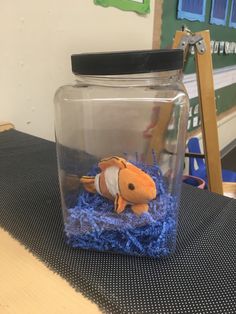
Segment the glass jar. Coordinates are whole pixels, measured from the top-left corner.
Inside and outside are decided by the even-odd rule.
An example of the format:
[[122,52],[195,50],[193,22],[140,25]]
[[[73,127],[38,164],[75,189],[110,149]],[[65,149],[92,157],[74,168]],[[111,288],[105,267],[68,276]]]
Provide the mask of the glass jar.
[[143,256],[159,257],[166,256],[174,252],[176,243],[177,221],[185,147],[185,139],[188,114],[189,100],[182,82],[183,51],[179,49],[157,50],[86,54],[72,55],[72,70],[76,77],[75,85],[62,86],[55,94],[55,125],[60,188],[65,230],[67,241],[72,247],[122,253]]

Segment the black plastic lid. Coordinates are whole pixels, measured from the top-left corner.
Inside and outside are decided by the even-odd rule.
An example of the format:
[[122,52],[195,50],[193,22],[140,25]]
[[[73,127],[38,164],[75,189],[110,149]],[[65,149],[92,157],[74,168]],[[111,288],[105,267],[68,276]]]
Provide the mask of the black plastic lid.
[[167,50],[153,50],[131,51],[119,52],[99,53],[77,54],[71,56],[72,66],[72,71],[74,74],[89,75],[112,75],[133,74],[165,71],[181,69],[183,68],[183,49],[169,49]]

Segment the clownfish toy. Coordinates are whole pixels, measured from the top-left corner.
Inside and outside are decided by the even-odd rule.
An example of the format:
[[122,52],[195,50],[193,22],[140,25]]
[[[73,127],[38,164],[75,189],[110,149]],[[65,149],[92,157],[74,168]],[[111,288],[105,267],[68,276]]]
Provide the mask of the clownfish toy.
[[156,186],[152,178],[147,174],[135,166],[124,159],[116,156],[115,156],[100,160],[98,165],[102,172],[93,177],[89,176],[84,176],[80,178],[80,181],[88,192],[94,193],[98,193],[104,197],[114,201],[115,210],[118,214],[124,211],[127,205],[130,204],[133,212],[138,215],[148,211],[148,202],[156,198],[157,191],[156,190]]

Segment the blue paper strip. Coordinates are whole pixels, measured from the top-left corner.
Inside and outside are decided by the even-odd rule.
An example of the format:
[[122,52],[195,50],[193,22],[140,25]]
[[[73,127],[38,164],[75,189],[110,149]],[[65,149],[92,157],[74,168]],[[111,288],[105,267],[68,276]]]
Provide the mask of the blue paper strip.
[[212,2],[211,15],[210,22],[211,24],[222,25],[226,25],[227,16],[229,0],[213,0]]
[[236,28],[236,0],[233,0],[232,2],[231,11],[230,18],[229,27]]
[[191,21],[198,21],[202,22],[205,20],[206,4],[206,0],[197,0],[199,1],[193,0],[179,0],[178,7],[178,18],[181,19],[187,19]]

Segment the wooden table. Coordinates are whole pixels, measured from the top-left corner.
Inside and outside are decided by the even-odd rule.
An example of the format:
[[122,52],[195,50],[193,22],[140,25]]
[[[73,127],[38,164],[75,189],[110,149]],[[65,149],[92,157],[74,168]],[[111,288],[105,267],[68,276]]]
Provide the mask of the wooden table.
[[[149,262],[144,259],[125,259],[121,257],[111,260],[100,254],[98,258],[94,260],[77,250],[78,254],[68,253],[68,269],[74,270],[75,278],[82,276],[86,284],[92,281],[93,285],[88,286],[87,293],[99,285],[102,298],[93,293],[93,298],[106,309],[117,309],[126,313],[198,313],[200,308],[202,313],[236,313],[235,296],[235,260],[236,254],[235,247],[235,201],[211,193],[187,186],[182,190],[182,200],[179,230],[180,235],[179,250],[175,258],[164,262]],[[0,313],[6,314],[63,313],[101,313],[98,307],[73,289],[67,282],[48,268],[6,232],[0,229]],[[2,152],[6,151],[9,143],[14,139],[16,146],[13,150],[10,144],[9,165],[15,164],[13,172],[5,172],[4,180],[9,173],[9,181],[14,182],[14,172],[18,170],[18,166],[15,162],[15,151],[25,150],[25,157],[28,151],[24,149],[31,142],[31,149],[37,143],[36,153],[46,152],[40,160],[43,164],[52,166],[56,162],[56,158],[48,159],[48,153],[52,154],[55,144],[43,143],[38,139],[26,141],[28,136],[15,131],[10,131],[4,139]],[[67,262],[67,258],[56,251],[56,259],[46,258],[44,248],[49,249],[54,247],[47,244],[47,237],[43,237],[41,242],[34,238],[34,243],[41,244],[36,250],[27,236],[24,243],[29,243],[32,250],[59,272],[60,268],[54,261],[61,257],[61,263]],[[16,212],[11,204],[14,193],[14,185],[2,184],[3,191],[9,192],[8,202],[1,201],[1,208],[5,222],[16,216],[23,205],[24,201],[19,201]],[[31,229],[36,227],[39,221],[19,219],[20,223],[17,227],[17,232],[7,224],[2,224],[20,239],[22,229],[28,236]],[[21,217],[31,217],[32,209],[39,210],[31,199],[26,208],[29,215]],[[55,180],[41,176],[40,186],[45,183],[55,185]],[[55,216],[56,211],[52,211],[52,215],[47,216],[50,222]],[[18,189],[22,181],[22,172],[18,180]],[[55,228],[56,235],[60,236],[60,228]],[[39,233],[46,234],[42,224]],[[84,258],[84,263],[78,264],[80,256]],[[35,170],[39,162],[37,160],[32,166]],[[51,205],[51,209],[60,210],[59,204],[55,208]],[[2,154],[1,161],[3,166],[3,160],[7,154]],[[44,199],[37,200],[47,206]],[[47,167],[42,170],[44,174],[48,172]],[[45,208],[41,206],[41,218]],[[122,271],[117,265],[123,263]],[[49,224],[49,231],[55,225]],[[70,256],[74,265],[69,264]],[[80,281],[78,287],[84,288]],[[109,302],[103,302],[106,296]],[[37,176],[37,171],[32,173]]]
[[97,305],[91,302],[81,294],[77,292],[63,279],[58,275],[49,269],[40,261],[28,251],[16,240],[11,237],[7,232],[0,228],[0,314],[40,314],[44,313],[57,314],[76,314],[81,313],[92,314],[101,313]]
[[[7,232],[0,228],[0,314],[24,314],[49,313],[62,314],[85,313],[92,314],[101,313],[97,306],[82,295],[74,290],[64,279],[49,269],[41,262],[21,245],[18,241],[12,238]],[[14,124],[7,122],[0,122],[0,132],[14,128]]]
[[225,196],[229,197],[234,198],[236,199],[236,182],[223,182],[223,191]]

